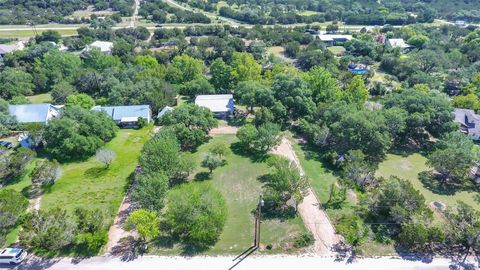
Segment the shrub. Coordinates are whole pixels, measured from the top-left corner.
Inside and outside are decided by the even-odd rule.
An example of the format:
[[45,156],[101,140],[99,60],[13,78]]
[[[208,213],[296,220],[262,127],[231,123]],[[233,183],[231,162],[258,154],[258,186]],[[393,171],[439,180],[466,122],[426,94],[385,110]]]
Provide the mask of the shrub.
[[294,245],[296,248],[300,248],[309,246],[313,244],[315,240],[313,234],[312,234],[309,232],[305,232],[295,238],[294,243]]

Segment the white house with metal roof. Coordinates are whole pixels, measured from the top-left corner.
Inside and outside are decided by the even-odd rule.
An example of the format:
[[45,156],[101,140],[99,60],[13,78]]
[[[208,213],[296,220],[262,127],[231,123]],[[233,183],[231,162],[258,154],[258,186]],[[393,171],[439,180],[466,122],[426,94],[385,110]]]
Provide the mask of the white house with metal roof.
[[16,120],[20,123],[42,123],[46,124],[50,120],[55,117],[59,116],[61,106],[56,106],[49,104],[22,104],[20,105],[9,105],[9,111],[10,115],[15,116]]
[[136,126],[140,117],[144,119],[148,123],[150,123],[152,119],[151,110],[149,105],[133,105],[129,106],[105,106],[107,107],[100,106],[96,106],[91,109],[94,111],[103,111],[113,119],[116,123],[122,127],[127,127]]
[[204,107],[208,109],[217,117],[224,118],[230,115],[234,112],[234,100],[232,94],[225,94],[223,95],[198,95],[195,100],[195,104],[199,106]]
[[345,42],[349,41],[353,39],[353,36],[351,35],[335,34],[320,34],[319,33],[318,38],[328,46],[333,46],[338,45]]
[[109,54],[111,54],[114,46],[112,42],[104,41],[94,41],[94,42],[86,46],[81,52],[81,53],[85,53],[93,49],[97,49],[104,53]]
[[385,45],[389,48],[395,48],[406,49],[414,47],[410,45],[405,42],[404,39],[400,38],[398,39],[387,39]]

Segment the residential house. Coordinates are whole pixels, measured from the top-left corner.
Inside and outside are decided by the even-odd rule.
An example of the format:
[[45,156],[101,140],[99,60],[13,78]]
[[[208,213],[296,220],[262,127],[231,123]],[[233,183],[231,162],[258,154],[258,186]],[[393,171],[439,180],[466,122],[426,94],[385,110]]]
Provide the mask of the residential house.
[[141,118],[145,119],[146,123],[150,123],[152,119],[150,105],[133,105],[131,106],[112,106],[106,107],[100,106],[96,106],[91,109],[94,111],[103,111],[113,119],[119,126],[123,128],[136,127],[138,126],[138,119]]
[[325,43],[327,47],[332,46],[342,45],[344,43],[353,39],[352,35],[332,34],[319,34],[317,37],[324,43]]
[[388,39],[386,40],[385,45],[387,48],[394,49],[398,48],[402,51],[405,51],[411,48],[413,48],[414,47],[410,45],[405,42],[403,38],[402,40],[401,38],[399,39]]
[[470,138],[473,140],[479,140],[480,138],[480,116],[476,114],[473,110],[467,109],[455,108],[454,110],[455,120],[460,126],[460,131],[465,134]]
[[17,121],[20,123],[40,123],[47,124],[49,120],[55,117],[59,116],[60,112],[61,106],[56,106],[49,104],[24,104],[20,105],[9,105],[9,111],[10,115],[15,116]]
[[234,100],[232,94],[225,94],[223,95],[200,95],[196,97],[195,102],[196,105],[209,109],[216,117],[221,118],[225,118],[233,114],[234,110]]
[[19,41],[18,43],[14,44],[0,44],[0,61],[4,59],[2,58],[6,55],[5,54],[14,52],[19,50],[23,50],[25,47],[25,45],[23,41]]
[[113,44],[112,42],[102,41],[94,41],[94,42],[86,46],[81,52],[82,54],[87,52],[93,49],[97,49],[104,53],[109,54],[111,54],[113,49]]

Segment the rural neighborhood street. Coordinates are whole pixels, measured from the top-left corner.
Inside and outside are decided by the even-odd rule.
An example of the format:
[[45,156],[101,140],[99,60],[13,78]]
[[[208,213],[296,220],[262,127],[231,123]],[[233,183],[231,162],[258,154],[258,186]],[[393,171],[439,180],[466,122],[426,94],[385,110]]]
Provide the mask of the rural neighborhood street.
[[285,256],[276,255],[278,256],[255,256],[249,257],[235,266],[234,257],[168,257],[148,256],[140,257],[131,261],[123,261],[117,257],[95,257],[83,260],[70,259],[52,260],[42,260],[40,261],[30,260],[19,266],[6,269],[33,270],[41,270],[45,269],[58,270],[71,270],[69,269],[94,270],[98,269],[107,270],[147,270],[151,269],[174,270],[234,270],[247,270],[260,269],[264,270],[275,269],[296,269],[301,268],[302,270],[319,269],[338,270],[342,269],[355,270],[373,270],[377,269],[388,270],[442,270],[449,269],[450,260],[446,259],[435,259],[428,263],[398,259],[393,259],[389,257],[363,259],[359,259],[353,263],[349,263],[345,261],[337,262],[333,257]]

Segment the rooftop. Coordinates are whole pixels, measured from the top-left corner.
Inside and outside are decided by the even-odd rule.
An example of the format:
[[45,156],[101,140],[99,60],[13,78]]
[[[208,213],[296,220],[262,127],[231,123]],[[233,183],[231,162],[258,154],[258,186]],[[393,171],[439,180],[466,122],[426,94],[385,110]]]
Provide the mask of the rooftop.
[[223,95],[201,95],[197,96],[195,100],[195,104],[199,106],[204,107],[215,113],[229,112],[233,112],[234,108],[234,104],[233,95],[231,94],[227,94]]
[[408,45],[404,40],[404,39],[399,38],[401,39],[388,39],[387,41],[392,48],[408,48],[412,46],[410,45]]
[[333,34],[320,34],[318,36],[321,41],[326,41],[343,40],[352,40],[352,35]]
[[59,110],[58,108],[50,104],[24,104],[20,105],[9,105],[9,109],[10,115],[14,115],[19,123],[47,123],[50,119],[58,114]]
[[133,105],[131,106],[110,106],[104,107],[100,106],[96,106],[91,110],[98,111],[102,111],[106,112],[109,116],[113,118],[114,121],[122,121],[122,119],[136,117],[134,118],[142,117],[149,121],[150,121],[150,105]]

